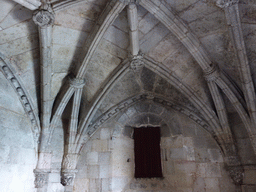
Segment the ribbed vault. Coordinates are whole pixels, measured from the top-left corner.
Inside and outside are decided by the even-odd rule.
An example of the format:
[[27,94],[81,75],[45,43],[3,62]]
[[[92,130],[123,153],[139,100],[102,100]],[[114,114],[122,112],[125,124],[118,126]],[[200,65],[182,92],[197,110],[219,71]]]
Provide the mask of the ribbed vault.
[[72,186],[79,154],[94,133],[108,120],[140,102],[152,102],[162,106],[171,108],[190,118],[201,127],[208,131],[218,144],[224,155],[226,164],[235,183],[243,184],[244,163],[241,156],[241,151],[232,117],[236,116],[241,122],[241,130],[247,130],[246,138],[251,151],[256,155],[256,110],[254,56],[253,40],[250,40],[250,35],[254,36],[253,30],[256,18],[251,13],[255,3],[232,0],[186,1],[182,3],[174,1],[134,0],[75,0],[43,1],[33,0],[16,0],[12,2],[5,0],[0,3],[5,10],[0,14],[0,69],[16,92],[25,111],[31,122],[35,140],[39,143],[36,148],[39,157],[35,171],[36,178],[35,183],[37,188],[47,189],[46,180],[51,170],[49,159],[52,155],[51,147],[55,137],[55,131],[62,121],[65,136],[63,142],[63,157],[61,166],[62,184],[67,187]]

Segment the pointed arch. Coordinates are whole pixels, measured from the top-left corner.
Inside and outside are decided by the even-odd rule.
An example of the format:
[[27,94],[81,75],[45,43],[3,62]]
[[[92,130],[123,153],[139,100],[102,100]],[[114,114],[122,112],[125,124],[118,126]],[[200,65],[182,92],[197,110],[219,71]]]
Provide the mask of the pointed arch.
[[0,69],[16,93],[23,107],[26,114],[30,120],[32,126],[31,128],[32,130],[36,148],[39,137],[39,134],[41,130],[40,123],[37,111],[32,102],[32,100],[25,87],[22,82],[22,81],[15,71],[11,65],[0,52]]

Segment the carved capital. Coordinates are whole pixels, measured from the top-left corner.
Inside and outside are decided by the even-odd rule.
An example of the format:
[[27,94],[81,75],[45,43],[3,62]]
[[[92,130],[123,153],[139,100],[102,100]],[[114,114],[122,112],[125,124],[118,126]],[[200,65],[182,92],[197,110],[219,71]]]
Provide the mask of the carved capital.
[[226,8],[231,6],[235,4],[238,4],[239,2],[239,0],[217,0],[216,5],[221,8]]
[[69,79],[70,85],[75,88],[79,89],[83,88],[85,84],[85,80],[84,79],[76,78],[72,78],[74,79]]
[[72,186],[74,182],[75,177],[77,172],[77,170],[62,170],[61,177],[61,184],[64,186]]
[[130,68],[135,72],[137,72],[144,66],[143,55],[139,54],[140,55],[132,56],[130,59],[131,64],[130,62]]
[[208,70],[204,71],[204,76],[207,81],[213,81],[219,77],[220,75],[220,71],[217,65],[216,64],[212,64],[212,65]]
[[38,11],[34,12],[33,16],[33,20],[35,23],[37,25],[42,28],[48,27],[52,25],[53,25],[54,21],[55,18],[53,13],[47,10],[42,9],[40,10],[36,10]]
[[241,185],[243,181],[244,174],[244,170],[243,167],[239,166],[229,166],[228,169],[230,176],[234,182],[236,184]]
[[43,188],[46,183],[47,183],[48,177],[49,172],[47,172],[43,170],[36,169],[34,170],[35,178],[35,182],[34,180],[35,188]]

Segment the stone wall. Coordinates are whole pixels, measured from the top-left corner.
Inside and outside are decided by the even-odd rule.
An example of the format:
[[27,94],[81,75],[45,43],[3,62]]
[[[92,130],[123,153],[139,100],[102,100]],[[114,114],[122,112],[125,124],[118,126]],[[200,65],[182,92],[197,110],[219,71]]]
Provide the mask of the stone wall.
[[5,78],[3,74],[0,71],[0,140],[0,179],[1,177],[0,185],[0,192],[34,192],[34,177],[33,170],[35,167],[37,158],[36,157],[36,151],[34,143],[30,120],[28,119],[20,102],[18,97],[11,86]]
[[168,111],[165,109],[160,113],[160,117],[167,113],[171,123],[162,122],[161,137],[161,156],[162,162],[163,178],[143,179],[134,179],[134,145],[132,137],[133,132],[131,127],[125,126],[129,120],[124,123],[123,118],[130,112],[129,108],[125,113],[121,114],[105,123],[93,136],[83,149],[77,166],[78,172],[75,181],[74,188],[74,192],[111,191],[115,192],[124,191],[130,192],[141,191],[196,191],[201,192],[205,191],[210,192],[231,192],[240,191],[240,187],[234,185],[225,168],[222,154],[217,144],[208,133],[187,117],[174,111]]

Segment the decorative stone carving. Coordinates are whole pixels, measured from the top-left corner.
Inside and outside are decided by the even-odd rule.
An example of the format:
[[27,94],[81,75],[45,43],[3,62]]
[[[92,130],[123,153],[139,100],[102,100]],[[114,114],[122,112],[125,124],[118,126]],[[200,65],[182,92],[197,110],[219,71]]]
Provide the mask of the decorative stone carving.
[[231,6],[235,4],[238,4],[239,2],[239,0],[217,0],[216,5],[221,8],[226,8]]
[[75,168],[76,168],[76,166],[78,158],[78,154],[65,154],[63,158],[62,164],[61,179],[61,183],[64,187],[65,186],[73,185],[73,180],[74,182],[75,175],[77,171]]
[[243,167],[239,166],[229,166],[228,169],[230,175],[235,184],[241,185],[243,181],[244,174],[244,170]]
[[47,10],[42,9],[37,11],[33,14],[33,20],[35,23],[37,25],[42,28],[48,27],[52,25],[53,25],[55,17],[54,18],[54,14]]
[[39,170],[34,170],[35,178],[34,185],[35,183],[35,188],[43,188],[43,187],[47,182],[48,176],[48,172],[44,172]]
[[71,79],[70,77],[69,81],[71,86],[77,89],[80,89],[84,87],[85,83],[85,79],[77,78],[73,78]]
[[22,86],[19,81],[13,73],[11,69],[9,67],[5,62],[4,60],[0,58],[0,68],[7,79],[12,85],[16,92],[19,97],[20,100],[26,113],[30,120],[32,125],[32,130],[34,137],[35,142],[38,142],[40,128],[39,125],[39,121],[36,120],[36,116],[33,110],[33,108]]
[[77,170],[62,170],[61,179],[61,184],[64,186],[72,186],[74,182],[75,176],[77,172]]
[[155,102],[165,106],[166,107],[171,107],[171,108],[180,112],[184,114],[207,130],[211,132],[210,127],[206,121],[202,118],[197,115],[192,111],[191,110],[171,102],[159,97],[155,96],[154,95],[150,93],[146,93],[146,94],[139,95],[131,98],[113,107],[101,116],[94,122],[91,123],[88,128],[88,135],[92,135],[100,126],[112,117],[119,113],[120,111],[129,107],[133,105],[139,101],[148,100],[152,100]]
[[66,154],[68,155],[64,155],[63,161],[62,164],[62,168],[65,169],[75,169],[76,167],[78,156],[78,154]]
[[143,60],[143,56],[140,54],[136,56],[134,56],[129,60],[131,60],[130,67],[134,72],[137,72],[145,65]]
[[210,64],[212,65],[211,68],[208,69],[210,70],[204,71],[204,76],[207,81],[215,81],[218,77],[219,79],[220,73],[220,71],[217,65],[218,64]]

